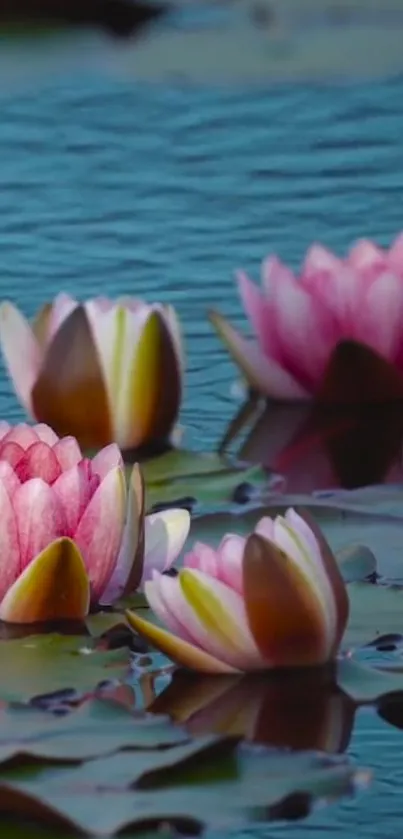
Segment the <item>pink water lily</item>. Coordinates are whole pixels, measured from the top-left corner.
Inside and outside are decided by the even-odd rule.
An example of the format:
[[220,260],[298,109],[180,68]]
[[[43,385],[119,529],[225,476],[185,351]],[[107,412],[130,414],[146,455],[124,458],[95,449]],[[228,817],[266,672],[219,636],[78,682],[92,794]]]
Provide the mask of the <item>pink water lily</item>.
[[308,513],[289,509],[283,517],[261,519],[254,532],[247,539],[233,534],[226,535],[217,549],[197,542],[190,553],[185,556],[184,566],[174,578],[155,572],[145,586],[145,593],[152,610],[168,629],[162,629],[131,611],[126,614],[132,627],[160,650],[182,666],[205,672],[225,673],[276,668],[320,665],[334,658],[337,653],[348,617],[348,600],[345,585],[336,561],[321,531]]
[[82,446],[98,448],[113,442],[124,450],[167,439],[173,430],[181,402],[182,376],[184,364],[179,325],[174,309],[160,304],[149,304],[133,298],[110,299],[98,297],[81,304],[69,295],[62,293],[40,311],[31,325],[17,308],[8,301],[0,306],[0,342],[6,364],[18,396],[30,416],[48,424],[60,435],[73,434]]
[[144,517],[144,485],[139,465],[133,466],[127,494],[124,467],[119,448],[114,444],[105,447],[91,460],[83,457],[76,439],[72,437],[59,438],[46,424],[10,426],[4,421],[0,425],[0,503],[1,511],[0,534],[0,620],[16,623],[28,623],[68,618],[80,619],[86,616],[91,605],[109,604],[119,597],[127,595],[150,578],[153,570],[163,571],[170,567],[182,548],[189,530],[190,518],[187,510],[175,509]]
[[247,340],[218,312],[210,312],[210,319],[251,387],[268,397],[281,400],[302,400],[312,398],[317,392],[333,353],[341,341],[352,340],[372,349],[403,375],[403,233],[387,251],[366,240],[358,241],[343,260],[320,245],[314,244],[308,252],[298,277],[276,257],[267,258],[262,267],[262,289],[255,285],[244,272],[238,272],[237,279],[240,296],[254,333],[254,339]]

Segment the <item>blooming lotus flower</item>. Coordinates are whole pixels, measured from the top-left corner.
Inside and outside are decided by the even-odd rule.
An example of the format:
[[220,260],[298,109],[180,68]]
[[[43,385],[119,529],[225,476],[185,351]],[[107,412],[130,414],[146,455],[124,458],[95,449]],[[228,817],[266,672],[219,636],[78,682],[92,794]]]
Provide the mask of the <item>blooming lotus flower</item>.
[[316,395],[336,347],[342,340],[351,340],[372,350],[400,372],[400,392],[403,380],[403,233],[388,250],[383,250],[370,241],[359,241],[352,248],[346,258],[342,259],[315,243],[307,253],[301,272],[298,277],[274,256],[264,262],[262,270],[262,286],[260,290],[242,271],[237,274],[238,286],[242,302],[254,332],[254,340],[247,340],[223,317],[214,311],[210,315],[211,321],[252,388],[271,398],[281,400],[305,400]]
[[175,578],[155,572],[145,586],[146,597],[157,617],[167,626],[167,631],[129,611],[127,616],[132,627],[178,664],[205,672],[226,673],[274,668],[319,665],[333,659],[337,653],[348,616],[348,600],[345,586],[336,561],[320,530],[308,513],[299,513],[292,509],[273,520],[266,517],[259,522],[254,533],[245,539],[238,535],[226,534],[217,550],[197,542],[190,553],[185,556],[184,567]]
[[118,446],[112,444],[103,449],[91,460],[84,458],[74,437],[59,438],[46,424],[10,426],[4,422],[0,424],[0,620],[16,623],[29,623],[58,619],[80,619],[86,616],[91,605],[111,603],[116,598],[128,594],[150,577],[153,569],[166,570],[179,553],[188,534],[190,518],[186,510],[171,510],[144,517],[144,487],[139,465],[133,466],[127,495],[123,463]]
[[73,434],[82,446],[99,448],[115,441],[124,450],[165,439],[171,434],[180,407],[183,364],[179,327],[175,312],[170,306],[152,305],[131,298],[112,301],[105,298],[95,298],[82,304],[65,294],[59,294],[52,303],[42,308],[31,326],[15,306],[6,301],[0,308],[0,341],[4,357],[18,397],[31,416],[50,425],[60,435]]

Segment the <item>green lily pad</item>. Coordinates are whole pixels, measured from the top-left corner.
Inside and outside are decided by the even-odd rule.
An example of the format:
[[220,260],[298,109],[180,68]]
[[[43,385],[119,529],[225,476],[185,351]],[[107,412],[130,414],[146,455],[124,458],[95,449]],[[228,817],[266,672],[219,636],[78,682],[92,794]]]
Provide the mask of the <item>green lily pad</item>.
[[22,707],[8,707],[0,710],[0,762],[5,762],[16,756],[30,756],[46,760],[69,761],[79,761],[110,753],[123,748],[132,748],[145,750],[171,746],[182,743],[188,739],[185,733],[180,729],[167,722],[167,717],[136,715],[118,703],[95,699],[84,702],[79,708],[62,716],[56,716],[48,712]]
[[384,635],[395,633],[403,633],[403,589],[399,587],[375,585],[363,582],[349,584],[348,591],[350,602],[350,617],[343,643],[343,647],[357,647],[367,644]]
[[334,799],[351,791],[355,783],[368,779],[368,773],[362,773],[344,759],[307,753],[293,754],[265,751],[259,754],[244,749],[235,751],[232,740],[207,738],[193,744],[193,748],[178,747],[178,761],[173,768],[173,755],[162,753],[159,766],[145,779],[139,777],[138,753],[126,754],[120,768],[116,757],[89,761],[75,769],[39,770],[19,779],[16,772],[0,773],[0,811],[12,812],[72,828],[91,836],[110,836],[129,826],[154,826],[172,824],[186,829],[187,833],[209,826],[219,828],[240,826],[270,818],[270,809],[295,793],[305,794],[309,798]]
[[373,703],[389,694],[403,693],[403,667],[399,668],[377,668],[368,666],[349,659],[343,658],[337,665],[337,681],[342,690],[356,702],[361,704],[366,703]]
[[243,486],[246,500],[250,497],[264,497],[269,491],[271,481],[266,471],[259,466],[252,466],[213,454],[206,454],[183,450],[174,450],[141,464],[146,484],[147,509],[160,504],[172,504],[180,498],[206,505],[228,504],[237,499],[237,495],[241,495]]
[[103,680],[122,679],[127,675],[130,661],[129,649],[102,651],[96,650],[93,639],[83,636],[64,636],[57,634],[47,634],[0,642],[0,670],[1,674],[0,699],[8,701],[26,701],[37,695],[50,693],[68,688],[73,688],[78,691],[88,691],[94,689]]

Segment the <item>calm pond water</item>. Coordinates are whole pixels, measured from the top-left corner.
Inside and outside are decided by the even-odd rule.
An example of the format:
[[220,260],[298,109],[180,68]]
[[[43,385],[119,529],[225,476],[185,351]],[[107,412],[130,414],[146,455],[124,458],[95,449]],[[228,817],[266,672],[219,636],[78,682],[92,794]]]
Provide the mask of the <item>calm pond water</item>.
[[[241,265],[257,275],[261,258],[272,250],[296,267],[313,239],[342,252],[355,237],[369,236],[386,245],[403,226],[402,201],[403,179],[403,80],[345,87],[274,87],[256,91],[137,86],[87,77],[72,77],[27,94],[20,93],[0,102],[0,197],[1,297],[12,297],[28,314],[61,289],[80,295],[131,293],[174,303],[182,317],[187,340],[189,370],[182,418],[188,446],[208,450],[214,449],[240,404],[233,387],[236,372],[204,316],[207,308],[213,304],[242,324],[243,317],[234,287],[233,270]],[[357,764],[374,769],[375,779],[370,791],[315,813],[302,822],[274,824],[247,832],[257,836],[340,836],[396,838],[402,830],[401,800],[403,735],[367,710],[359,712],[348,750]],[[2,369],[0,381],[0,414],[11,421],[22,415]]]

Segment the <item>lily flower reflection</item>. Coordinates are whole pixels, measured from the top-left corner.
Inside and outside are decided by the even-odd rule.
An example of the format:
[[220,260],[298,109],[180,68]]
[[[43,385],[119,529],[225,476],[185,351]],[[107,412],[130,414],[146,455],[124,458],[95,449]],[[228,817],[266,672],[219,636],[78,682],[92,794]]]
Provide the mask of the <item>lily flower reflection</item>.
[[59,438],[48,425],[40,424],[33,427],[23,424],[12,427],[3,422],[0,426],[0,497],[1,513],[0,536],[1,545],[0,620],[23,624],[67,619],[80,620],[86,616],[91,605],[107,604],[133,591],[151,577],[153,569],[166,570],[177,557],[188,534],[190,518],[186,510],[170,510],[144,517],[144,484],[139,465],[133,466],[127,494],[124,468],[120,450],[113,444],[104,448],[91,460],[83,456],[74,437]]
[[83,447],[98,448],[114,442],[123,450],[165,442],[171,434],[180,408],[184,362],[178,321],[173,307],[157,304],[149,305],[133,298],[118,299],[96,298],[82,304],[65,294],[59,294],[52,303],[44,307],[31,325],[13,304],[6,302],[0,307],[0,342],[4,357],[17,394],[30,416],[48,424],[60,435],[74,435]]
[[254,743],[296,750],[317,750],[332,753],[343,753],[348,746],[353,726],[356,706],[336,685],[331,670],[315,669],[282,674],[258,674],[246,676],[223,676],[218,679],[211,676],[200,676],[176,670],[168,687],[148,705],[147,710],[157,714],[168,714],[176,723],[185,724],[192,736],[202,736],[210,733],[238,736]]
[[259,405],[251,401],[243,406],[237,415],[231,422],[219,447],[219,452],[225,452],[242,434],[244,439],[236,455],[241,461],[261,464],[284,477],[283,490],[288,493],[310,493],[315,491],[341,488],[351,489],[384,483],[393,484],[403,482],[403,403],[397,402],[380,405],[341,409],[329,409],[316,405],[287,405],[283,404]]
[[143,587],[149,604],[167,629],[163,629],[129,611],[126,615],[132,627],[160,650],[180,665],[204,672],[229,673],[287,667],[317,666],[333,660],[337,654],[347,621],[349,606],[346,588],[336,560],[317,524],[308,513],[289,509],[283,517],[263,518],[247,539],[235,534],[226,534],[217,549],[198,542],[184,558],[184,567],[175,578],[155,572]]

